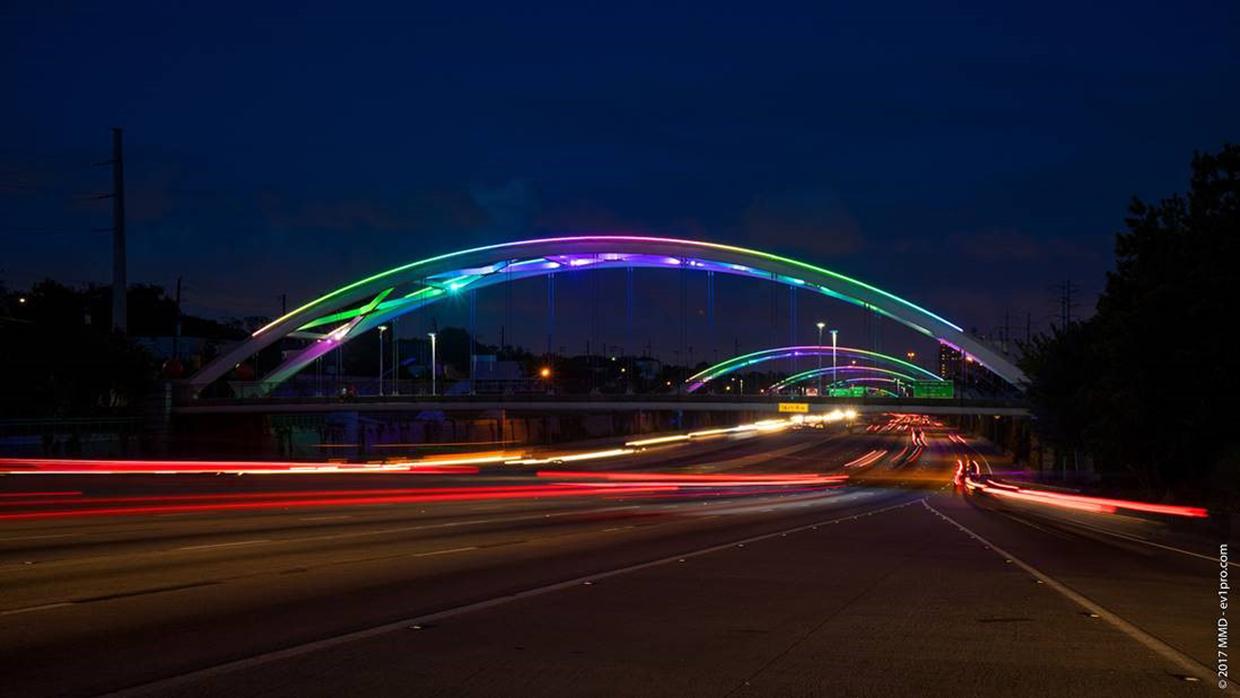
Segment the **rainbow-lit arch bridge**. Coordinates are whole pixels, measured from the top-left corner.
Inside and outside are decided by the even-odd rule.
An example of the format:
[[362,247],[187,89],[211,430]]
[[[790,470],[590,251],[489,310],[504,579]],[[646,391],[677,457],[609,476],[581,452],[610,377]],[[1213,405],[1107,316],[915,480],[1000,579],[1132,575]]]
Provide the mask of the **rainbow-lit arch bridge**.
[[628,235],[583,235],[519,241],[463,250],[409,263],[356,281],[310,301],[259,329],[247,340],[227,350],[189,379],[190,388],[198,392],[259,351],[288,336],[311,341],[260,380],[268,386],[280,383],[347,341],[392,319],[432,303],[452,293],[545,275],[562,270],[636,267],[703,270],[762,279],[826,295],[876,312],[958,349],[1015,386],[1024,382],[1024,375],[1002,355],[967,335],[960,327],[926,309],[882,289],[813,264],[755,250],[709,242]]
[[[693,392],[722,376],[768,361],[804,357],[833,357],[844,362],[836,367],[827,367],[815,375],[830,375],[848,372],[877,372],[891,375],[907,381],[922,380],[943,380],[940,376],[922,367],[894,356],[859,348],[806,345],[781,347],[763,350],[731,358],[707,368],[686,380],[686,391]],[[785,385],[809,378],[801,373],[780,382]],[[855,365],[858,360],[890,367],[885,370],[874,366]]]

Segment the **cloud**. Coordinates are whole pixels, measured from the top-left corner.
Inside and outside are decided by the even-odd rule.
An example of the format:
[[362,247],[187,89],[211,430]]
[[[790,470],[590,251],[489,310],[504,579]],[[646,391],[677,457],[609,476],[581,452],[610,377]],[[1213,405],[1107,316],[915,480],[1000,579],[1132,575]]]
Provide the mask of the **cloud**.
[[947,241],[964,255],[986,261],[1044,261],[1054,259],[1077,259],[1093,257],[1093,253],[1084,247],[1066,239],[1048,236],[1039,237],[1027,234],[1011,228],[985,228],[976,231],[956,233],[948,236]]
[[776,249],[810,253],[816,257],[849,255],[864,249],[865,242],[855,219],[842,200],[828,187],[821,186],[755,197],[743,214],[743,232],[750,244],[761,249]]
[[652,233],[644,223],[628,220],[610,208],[585,201],[570,201],[555,206],[541,213],[535,221],[538,228],[557,234],[562,233],[566,234],[582,232],[605,233]]
[[497,232],[515,235],[527,231],[540,210],[540,202],[537,190],[528,180],[516,178],[495,186],[477,184],[469,188],[474,201],[489,216]]
[[407,232],[411,233],[469,231],[492,227],[495,221],[467,189],[459,187],[429,187],[416,190],[402,198],[381,201],[367,199],[299,200],[295,201],[269,196],[261,198],[259,204],[273,227],[303,228],[337,232],[375,231],[382,232]]

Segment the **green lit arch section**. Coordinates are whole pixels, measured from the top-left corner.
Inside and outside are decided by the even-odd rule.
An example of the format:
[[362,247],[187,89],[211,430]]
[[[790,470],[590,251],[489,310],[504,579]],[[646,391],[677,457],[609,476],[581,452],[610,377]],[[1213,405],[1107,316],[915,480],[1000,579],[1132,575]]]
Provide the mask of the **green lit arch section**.
[[898,391],[900,381],[898,379],[873,376],[861,376],[834,381],[827,387],[832,388],[854,383],[864,384],[868,387],[878,391],[889,397],[900,397],[896,390],[886,389],[873,384],[887,384],[895,386]]
[[353,282],[307,302],[259,329],[248,339],[228,349],[187,380],[191,388],[198,392],[262,349],[288,336],[310,341],[260,380],[270,386],[284,381],[326,353],[385,322],[456,293],[567,270],[638,267],[711,271],[767,280],[821,294],[871,310],[957,349],[1016,386],[1024,382],[1025,376],[1002,355],[964,333],[960,327],[930,311],[882,289],[810,263],[755,250],[710,242],[632,235],[583,235],[518,241],[464,250],[418,260]]
[[893,380],[898,379],[911,382],[919,379],[909,374],[900,371],[871,366],[851,366],[827,367],[805,371],[787,377],[766,388],[764,392],[771,393],[777,393],[781,390],[794,384],[815,379],[821,376],[828,376],[833,384],[844,381],[838,377],[844,373],[863,373],[870,377],[889,377]]
[[768,361],[802,357],[830,357],[834,354],[847,360],[858,359],[878,362],[901,369],[921,380],[942,380],[939,376],[922,367],[894,356],[859,348],[806,345],[772,348],[734,357],[714,365],[686,379],[686,390],[692,393],[713,380],[742,369]]

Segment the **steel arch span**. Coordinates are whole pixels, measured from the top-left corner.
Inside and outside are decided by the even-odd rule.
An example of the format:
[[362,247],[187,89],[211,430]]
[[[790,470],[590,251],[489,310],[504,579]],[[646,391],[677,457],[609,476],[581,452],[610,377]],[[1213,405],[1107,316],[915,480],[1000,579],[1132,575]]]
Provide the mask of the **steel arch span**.
[[941,377],[922,367],[893,356],[859,348],[826,345],[824,346],[807,345],[803,346],[791,346],[768,349],[734,357],[714,365],[686,379],[686,390],[692,393],[712,380],[759,363],[787,358],[806,357],[830,357],[834,355],[850,361],[855,359],[880,362],[906,372],[910,380],[943,380]]
[[[896,391],[900,388],[898,379],[889,378],[871,377],[855,377],[835,381],[827,388],[833,388],[850,384],[862,384],[867,387],[880,392],[885,396],[890,397],[901,397]],[[881,387],[872,384],[881,384],[891,385],[896,390]]]
[[825,367],[821,369],[814,369],[795,374],[779,381],[766,388],[764,392],[775,393],[791,385],[824,376],[833,382],[841,382],[839,376],[846,373],[875,374],[879,377],[892,377],[893,380],[897,378],[910,383],[919,379],[910,374],[895,370],[869,366],[861,366],[850,365],[835,367]]
[[281,382],[345,342],[385,322],[454,293],[549,274],[560,270],[639,267],[704,270],[763,279],[821,294],[867,308],[962,351],[1012,384],[1024,383],[1024,375],[1003,356],[963,332],[962,328],[934,313],[885,290],[813,264],[756,250],[710,242],[630,235],[581,235],[518,241],[462,250],[409,263],[356,281],[311,300],[256,331],[250,338],[226,351],[187,380],[194,392],[202,390],[242,361],[282,338],[293,337],[311,340],[307,347],[294,353],[262,380],[272,385]]

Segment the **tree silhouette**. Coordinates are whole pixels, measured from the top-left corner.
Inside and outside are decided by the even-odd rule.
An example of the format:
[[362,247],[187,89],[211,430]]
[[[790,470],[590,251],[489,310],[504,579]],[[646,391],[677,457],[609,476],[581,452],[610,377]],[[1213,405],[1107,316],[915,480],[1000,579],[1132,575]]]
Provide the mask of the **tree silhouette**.
[[1234,427],[1232,403],[1240,386],[1236,356],[1240,341],[1234,320],[1240,251],[1240,146],[1226,144],[1219,153],[1194,155],[1189,193],[1152,204],[1133,198],[1125,230],[1116,236],[1116,269],[1110,272],[1095,315],[1088,321],[1039,338],[1028,347],[1023,363],[1030,378],[1030,397],[1045,436],[1063,449],[1086,448],[1105,472],[1137,472],[1158,492],[1212,501],[1215,505],[1236,508],[1240,491],[1240,450],[1229,433]]

